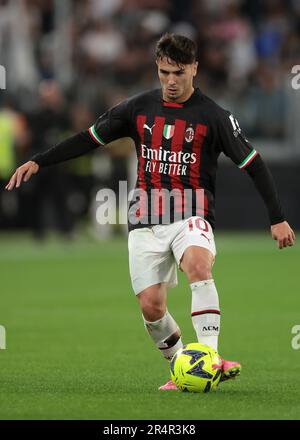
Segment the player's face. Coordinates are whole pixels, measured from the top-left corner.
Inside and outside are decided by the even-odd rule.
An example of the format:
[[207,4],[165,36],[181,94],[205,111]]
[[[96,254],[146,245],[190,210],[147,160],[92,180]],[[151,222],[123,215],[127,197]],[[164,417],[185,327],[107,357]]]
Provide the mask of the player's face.
[[171,102],[184,102],[190,97],[193,92],[193,78],[196,76],[198,63],[186,64],[179,65],[175,62],[166,58],[157,59],[156,63],[158,67],[158,75],[161,83],[163,95],[163,100]]

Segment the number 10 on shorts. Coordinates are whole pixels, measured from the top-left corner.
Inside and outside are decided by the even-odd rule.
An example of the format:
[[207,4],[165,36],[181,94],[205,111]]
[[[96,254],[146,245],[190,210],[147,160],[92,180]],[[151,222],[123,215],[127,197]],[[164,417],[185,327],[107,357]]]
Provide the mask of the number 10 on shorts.
[[209,230],[208,224],[203,218],[197,217],[195,218],[190,218],[188,221],[189,227],[189,231],[193,231],[196,229],[200,230],[202,232],[208,232]]

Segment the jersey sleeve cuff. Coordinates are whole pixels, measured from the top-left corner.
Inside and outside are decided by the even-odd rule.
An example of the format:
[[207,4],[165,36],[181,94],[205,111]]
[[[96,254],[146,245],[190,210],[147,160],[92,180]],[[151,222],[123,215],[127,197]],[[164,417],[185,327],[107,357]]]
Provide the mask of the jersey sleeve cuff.
[[39,153],[36,154],[29,159],[29,160],[34,162],[41,167],[43,166],[41,154]]

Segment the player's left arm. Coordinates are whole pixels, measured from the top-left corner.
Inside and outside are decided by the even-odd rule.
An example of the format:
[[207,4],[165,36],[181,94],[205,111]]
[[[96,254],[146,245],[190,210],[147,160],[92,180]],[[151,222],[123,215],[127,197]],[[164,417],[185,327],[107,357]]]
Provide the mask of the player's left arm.
[[282,209],[273,177],[269,169],[258,153],[253,160],[245,169],[245,170],[253,181],[258,191],[263,199],[268,211],[271,227],[271,234],[273,239],[277,241],[278,248],[281,249],[294,244],[295,240],[295,234],[289,224],[286,220]]
[[219,115],[218,125],[219,139],[222,151],[233,160],[233,161],[241,170],[245,170],[253,181],[265,204],[268,211],[271,228],[272,238],[277,241],[279,249],[293,245],[295,240],[295,234],[285,218],[279,198],[274,180],[269,169],[256,150],[243,135],[238,122],[230,112],[226,111],[222,111]]

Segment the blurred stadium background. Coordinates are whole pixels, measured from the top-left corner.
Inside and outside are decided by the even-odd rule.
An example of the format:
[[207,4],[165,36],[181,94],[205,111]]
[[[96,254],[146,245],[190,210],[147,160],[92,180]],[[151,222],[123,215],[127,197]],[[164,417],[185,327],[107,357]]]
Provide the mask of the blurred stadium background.
[[[291,327],[299,322],[299,289],[296,276],[300,256],[297,246],[279,253],[270,239],[267,213],[251,181],[227,159],[221,157],[217,185],[217,245],[219,252],[215,270],[224,316],[221,342],[223,357],[236,357],[245,364],[243,381],[228,385],[222,399],[218,394],[200,406],[198,396],[159,396],[155,389],[167,378],[167,369],[144,331],[129,281],[126,245],[126,227],[100,227],[96,222],[96,192],[103,187],[118,190],[119,180],[128,180],[132,186],[135,179],[135,158],[131,141],[123,138],[105,151],[99,149],[92,155],[44,170],[17,191],[5,192],[3,188],[12,171],[36,152],[46,149],[73,133],[89,127],[102,112],[132,94],[159,86],[153,56],[155,42],[164,31],[181,33],[197,40],[199,45],[199,73],[196,83],[206,94],[234,113],[247,137],[261,153],[273,172],[288,220],[296,230],[300,225],[300,123],[300,91],[292,88],[292,66],[300,64],[300,1],[292,0],[0,0],[0,64],[6,67],[6,90],[0,90],[0,243],[1,279],[0,322],[7,330],[7,350],[0,351],[1,373],[0,418],[299,418],[299,353],[291,349]],[[171,305],[188,342],[194,339],[189,313],[190,303],[187,284],[180,274],[182,283],[170,297]]]

